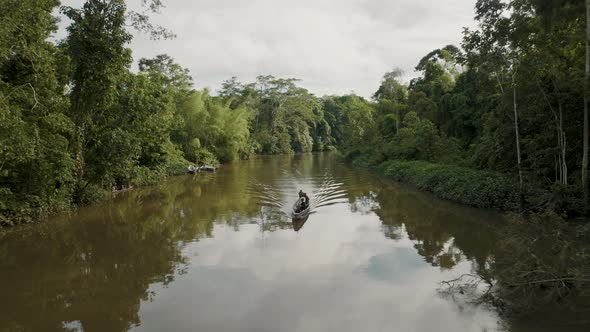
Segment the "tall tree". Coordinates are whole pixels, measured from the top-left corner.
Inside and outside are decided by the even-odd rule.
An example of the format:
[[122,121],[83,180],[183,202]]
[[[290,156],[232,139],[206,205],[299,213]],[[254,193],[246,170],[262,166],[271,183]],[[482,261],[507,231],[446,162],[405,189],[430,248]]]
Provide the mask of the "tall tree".
[[58,60],[59,53],[53,44],[48,41],[49,35],[57,29],[56,18],[52,16],[52,12],[60,2],[55,0],[0,0],[0,64],[0,224],[30,220],[40,214],[68,208],[70,201],[74,164],[68,149],[69,142],[72,132],[72,122],[63,112],[69,105],[64,95],[65,87],[59,79]]
[[586,52],[585,59],[585,68],[584,91],[584,114],[583,137],[583,151],[582,174],[582,181],[585,197],[585,204],[588,204],[588,161],[589,139],[589,119],[590,87],[590,0],[586,0],[586,22],[585,45]]
[[513,17],[506,15],[509,6],[499,0],[478,0],[476,4],[476,18],[479,23],[479,31],[467,31],[463,45],[471,66],[477,66],[489,71],[496,77],[500,91],[503,95],[508,96],[507,87],[511,90],[510,101],[513,114],[513,124],[520,192],[522,198],[524,185],[519,122],[519,115],[517,99],[517,79],[522,53],[522,46],[519,42],[521,37],[518,25],[514,24]]
[[[390,72],[386,73],[383,77],[381,84],[376,92],[374,93],[373,98],[382,104],[382,108],[388,108],[395,116],[395,127],[397,133],[400,129],[400,125],[403,115],[404,104],[406,103],[408,91],[407,90],[407,86],[401,83],[401,80],[403,73],[398,67]],[[386,113],[384,117],[388,118]]]
[[[115,133],[109,130],[108,125],[116,98],[118,85],[125,77],[131,62],[131,51],[127,46],[132,37],[125,27],[126,19],[125,15],[126,7],[124,0],[88,0],[80,10],[65,6],[62,10],[73,22],[68,28],[67,44],[72,65],[71,115],[77,126],[76,139],[74,147],[78,164],[79,191],[83,191],[92,182],[106,184],[110,181],[108,173],[113,163],[117,163],[112,154],[100,155],[104,144],[108,144]],[[96,163],[86,163],[91,157]]]
[[153,80],[161,81],[161,83],[165,88],[169,88],[181,92],[188,92],[193,84],[193,80],[188,69],[184,68],[175,62],[173,58],[166,54],[161,54],[152,59],[143,58],[139,60],[139,70],[147,74]]

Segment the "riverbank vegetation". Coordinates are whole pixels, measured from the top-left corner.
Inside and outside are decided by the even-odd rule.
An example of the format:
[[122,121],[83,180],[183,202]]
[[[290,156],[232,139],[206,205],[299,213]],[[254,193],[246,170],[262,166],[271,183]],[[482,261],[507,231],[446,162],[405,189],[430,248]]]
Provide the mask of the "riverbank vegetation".
[[[429,162],[428,173],[444,173],[444,181],[436,184],[448,190],[425,188],[446,197],[446,191],[459,190],[469,192],[476,188],[478,192],[514,191],[522,196],[522,204],[514,205],[514,195],[505,195],[507,201],[487,201],[488,206],[502,209],[523,210],[551,208],[567,218],[587,214],[587,147],[588,121],[585,117],[588,81],[585,75],[585,60],[590,56],[587,52],[585,3],[581,1],[515,1],[481,0],[476,3],[476,29],[465,29],[461,48],[450,45],[432,51],[419,61],[416,68],[420,76],[405,84],[399,69],[387,73],[374,96],[375,106],[368,126],[359,142],[345,150],[346,155],[358,163],[373,166],[394,160],[400,160],[389,173],[400,179],[408,174],[408,169],[417,174]],[[483,193],[468,199],[464,197],[455,200],[477,206],[487,199]],[[419,160],[425,163],[410,163],[402,164],[401,160]],[[467,182],[467,173],[480,172]],[[411,182],[425,181],[426,173]],[[400,167],[406,169],[405,175],[397,172]],[[473,181],[480,182],[483,186],[474,186]],[[464,178],[455,183],[452,178]]]
[[[252,155],[337,150],[358,165],[370,166],[399,181],[407,182],[442,197],[473,206],[509,210],[553,210],[566,218],[587,215],[587,120],[584,115],[588,79],[585,75],[586,48],[584,5],[581,1],[478,0],[476,6],[477,29],[465,30],[461,47],[450,45],[429,52],[415,67],[420,76],[406,83],[404,73],[396,69],[386,73],[371,100],[355,95],[317,97],[298,84],[298,79],[260,76],[253,82],[243,83],[234,77],[225,81],[218,93],[194,90],[191,73],[167,55],[138,60],[138,71],[132,71],[131,28],[146,32],[155,39],[175,37],[173,33],[150,23],[147,13],[160,9],[161,1],[146,1],[144,14],[126,10],[125,1],[87,0],[81,9],[60,7],[58,0],[28,1],[3,1],[0,58],[0,224],[10,224],[35,220],[46,214],[95,201],[107,191],[156,182],[166,175],[183,173],[189,163],[217,164],[248,158]],[[56,31],[57,11],[71,20],[65,39],[57,41],[49,37]]]
[[[226,82],[219,96],[193,89],[190,73],[167,55],[160,55],[152,59],[139,59],[137,72],[132,71],[131,34],[129,29],[136,29],[149,34],[154,39],[174,37],[173,33],[150,23],[148,14],[161,8],[161,1],[144,1],[146,11],[141,13],[127,11],[124,0],[87,0],[80,9],[61,7],[58,0],[26,1],[1,1],[0,60],[0,224],[5,225],[34,221],[47,214],[96,201],[107,192],[156,182],[166,175],[185,172],[190,163],[216,164],[247,158],[255,153],[274,154],[334,149],[329,127],[324,118],[321,100],[297,84],[297,80],[260,76],[254,83],[242,84],[233,79]],[[54,41],[50,37],[57,31],[57,11],[71,21],[64,40]]]
[[[575,298],[588,295],[581,291],[588,288],[587,225],[572,227],[561,219],[588,216],[588,112],[590,85],[590,1],[478,0],[475,7],[476,29],[465,29],[461,47],[450,45],[433,50],[417,62],[418,77],[408,81],[398,68],[384,75],[371,100],[355,95],[317,97],[300,85],[298,79],[261,76],[246,84],[234,77],[224,82],[220,91],[194,90],[191,73],[167,55],[137,60],[138,70],[132,70],[131,29],[139,29],[156,39],[174,37],[173,33],[150,23],[147,13],[160,9],[161,0],[144,1],[146,12],[128,12],[124,0],[87,0],[80,9],[61,7],[58,0],[0,0],[0,201],[0,226],[31,222],[49,214],[96,201],[107,192],[156,182],[168,175],[183,173],[190,163],[216,164],[246,159],[255,154],[275,154],[337,150],[357,165],[372,167],[388,177],[453,201],[482,208],[546,213],[512,223],[499,244],[496,260],[479,265],[481,281],[493,274],[497,297],[514,304],[553,303],[571,295]],[[57,11],[70,20],[66,38],[56,41],[51,37],[57,29]]]
[[568,305],[578,310],[587,310],[590,273],[588,255],[588,226],[585,218],[588,214],[588,99],[590,88],[590,1],[478,0],[475,9],[478,26],[474,29],[465,29],[461,48],[450,45],[432,51],[419,61],[415,69],[421,74],[405,85],[401,71],[394,70],[386,74],[373,97],[374,105],[360,138],[340,150],[354,163],[375,168],[389,178],[408,183],[441,197],[465,204],[527,213],[513,218],[502,230],[501,240],[496,243],[497,251],[492,259],[475,268],[473,274],[444,284],[461,293],[467,288],[477,289],[485,283],[490,287],[475,300],[488,302],[502,308],[521,313],[544,310],[560,305]]

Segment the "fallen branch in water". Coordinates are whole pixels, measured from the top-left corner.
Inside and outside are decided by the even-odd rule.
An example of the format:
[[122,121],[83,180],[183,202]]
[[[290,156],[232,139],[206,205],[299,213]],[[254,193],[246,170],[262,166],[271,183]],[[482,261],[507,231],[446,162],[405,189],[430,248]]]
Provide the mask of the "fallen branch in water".
[[[494,285],[491,281],[484,278],[478,275],[469,273],[465,273],[458,277],[453,279],[441,281],[441,285],[445,285],[448,287],[444,290],[440,290],[443,293],[453,296],[456,290],[461,294],[464,294],[468,291],[475,292],[483,280],[487,283],[487,289],[481,296],[477,296],[478,298],[487,296],[490,292]],[[480,300],[475,302],[481,302]]]
[[540,284],[544,283],[561,282],[565,281],[586,282],[590,282],[590,279],[581,278],[573,277],[564,277],[560,278],[549,279],[539,280],[535,280],[527,282],[511,284],[506,285],[512,287],[527,285]]

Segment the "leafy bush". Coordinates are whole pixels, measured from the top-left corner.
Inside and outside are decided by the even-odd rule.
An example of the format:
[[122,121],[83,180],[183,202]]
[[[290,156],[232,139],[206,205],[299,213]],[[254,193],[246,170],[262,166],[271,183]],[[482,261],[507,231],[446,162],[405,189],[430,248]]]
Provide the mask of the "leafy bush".
[[183,154],[172,142],[168,141],[164,146],[163,150],[164,150],[166,157],[166,164],[164,165],[165,171],[163,172],[167,175],[178,175],[186,173],[189,163],[183,156]]
[[491,208],[503,210],[517,210],[519,206],[519,200],[518,187],[511,177],[502,174],[475,170],[458,166],[434,164],[422,161],[388,161],[379,165],[377,169],[386,176],[394,180],[410,184],[421,190],[430,192],[439,197],[464,204],[482,208]]
[[95,184],[90,184],[85,187],[79,189],[75,192],[74,196],[76,199],[75,203],[78,205],[87,205],[95,203],[99,201],[105,197],[108,192],[100,186]]
[[158,183],[161,179],[165,177],[166,173],[163,169],[151,169],[147,167],[143,166],[138,166],[133,169],[132,173],[133,179],[132,184],[139,186],[146,185],[150,185]]
[[219,163],[215,155],[206,149],[199,149],[195,155],[196,160],[195,158],[197,164],[211,165],[215,166],[219,165]]

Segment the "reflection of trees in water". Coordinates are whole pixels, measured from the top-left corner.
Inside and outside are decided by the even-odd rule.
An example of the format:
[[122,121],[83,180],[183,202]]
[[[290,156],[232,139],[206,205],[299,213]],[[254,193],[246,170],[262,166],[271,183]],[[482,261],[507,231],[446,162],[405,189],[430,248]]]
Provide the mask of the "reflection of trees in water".
[[[251,178],[279,189],[283,194],[301,183],[317,188],[325,184],[327,178],[337,179],[354,213],[377,212],[383,223],[383,232],[388,238],[399,239],[405,234],[415,243],[418,253],[435,266],[451,269],[463,257],[473,258],[481,266],[486,260],[495,237],[484,219],[475,213],[466,215],[465,210],[433,200],[429,196],[385,185],[368,173],[352,171],[327,154],[313,157],[283,157],[240,163],[239,167],[228,165],[219,173],[173,178],[157,187],[123,193],[111,201],[86,209],[66,220],[50,222],[6,234],[0,242],[0,271],[3,280],[0,291],[5,301],[0,301],[0,331],[37,330],[64,330],[62,322],[79,320],[84,331],[124,331],[139,323],[138,311],[141,301],[158,295],[147,291],[152,283],[173,283],[175,275],[186,270],[187,260],[181,253],[184,243],[212,236],[215,223],[223,223],[238,229],[242,223],[258,223],[263,231],[294,228],[294,224],[287,214],[276,206],[261,206],[261,198],[251,191]],[[297,182],[287,182],[289,174],[296,174]]]
[[371,191],[367,195],[359,196],[354,198],[350,203],[350,208],[351,212],[355,213],[359,213],[365,215],[372,213],[379,208],[379,204],[376,198],[376,194]]
[[512,331],[577,331],[588,330],[590,323],[587,318],[590,307],[590,267],[588,233],[584,234],[577,227],[567,223],[553,215],[514,216],[499,229],[500,238],[496,244],[493,254],[485,264],[478,264],[472,269],[472,273],[461,275],[455,279],[442,281],[442,294],[460,298],[471,303],[487,303],[497,308],[500,313],[506,315]]
[[[168,283],[173,281],[174,269],[185,262],[181,255],[177,241],[190,231],[197,238],[201,229],[183,224],[173,217],[174,210],[165,196],[160,212],[148,215],[130,205],[108,207],[107,211],[98,211],[92,214],[81,214],[85,222],[70,220],[67,225],[57,225],[57,229],[42,226],[27,236],[35,238],[34,245],[23,246],[9,235],[2,247],[2,253],[3,297],[12,299],[10,304],[3,300],[0,305],[9,307],[0,308],[4,317],[0,323],[0,328],[10,330],[20,330],[19,325],[24,330],[61,330],[63,321],[79,320],[85,331],[126,331],[131,325],[139,323],[138,313],[140,301],[148,298],[147,289],[153,282]],[[18,263],[10,260],[10,253],[18,252]],[[31,262],[24,267],[21,262]]]
[[174,276],[186,270],[187,259],[182,255],[183,243],[211,236],[215,223],[224,223],[238,230],[243,223],[259,223],[263,231],[292,228],[291,218],[276,207],[261,207],[259,198],[250,193],[248,187],[252,172],[268,176],[268,170],[260,171],[260,165],[245,163],[237,167],[228,166],[219,174],[199,174],[194,177],[187,176],[170,179],[162,185],[121,194],[111,201],[81,210],[77,215],[6,234],[0,243],[0,272],[3,280],[0,289],[3,298],[11,301],[0,301],[0,331],[37,330],[66,330],[62,322],[79,321],[84,331],[125,331],[140,321],[138,315],[140,302],[158,295],[147,291],[152,283],[168,284],[174,281]]
[[588,312],[590,306],[590,228],[586,225],[577,227],[564,221],[559,217],[549,213],[545,215],[532,215],[525,218],[515,216],[502,232],[503,237],[499,244],[494,265],[497,283],[494,290],[496,295],[511,306],[524,311],[544,309],[543,307],[559,304],[565,307],[570,306],[577,311],[582,310]]
[[[159,187],[129,192],[121,195],[112,201],[84,209],[75,216],[6,234],[0,243],[0,270],[3,282],[0,286],[0,292],[4,300],[0,302],[0,331],[38,330],[57,331],[65,330],[63,322],[79,321],[84,331],[125,331],[139,322],[138,312],[141,301],[157,295],[148,293],[149,286],[154,283],[166,284],[174,281],[174,274],[184,272],[187,261],[181,252],[183,243],[211,235],[215,221],[237,226],[243,219],[235,216],[257,216],[259,208],[244,192],[245,182],[238,177],[219,178],[206,176],[193,179],[186,177],[177,178]],[[230,187],[237,190],[226,191]]]
[[[472,260],[476,263],[474,268],[485,267],[485,263],[492,253],[493,246],[497,240],[496,229],[498,216],[487,212],[470,209],[436,199],[430,195],[403,188],[398,185],[378,183],[378,179],[371,179],[367,185],[361,186],[348,183],[345,185],[355,188],[354,196],[350,198],[351,204],[351,211],[356,212],[366,213],[370,210],[375,212],[380,218],[383,224],[382,228],[386,237],[396,240],[401,239],[405,233],[414,243],[414,248],[428,263],[449,270],[465,258]],[[365,177],[362,181],[368,182]]]
[[[581,326],[589,326],[586,317],[589,305],[590,266],[588,236],[590,227],[583,228],[585,233],[563,222],[547,216],[535,216],[525,219],[518,217],[509,223],[496,214],[464,207],[436,199],[430,195],[406,189],[396,185],[375,185],[375,179],[371,185],[373,191],[351,184],[345,184],[358,189],[350,199],[353,212],[367,213],[365,207],[373,206],[374,212],[382,219],[384,236],[399,241],[405,234],[412,241],[417,252],[429,263],[442,269],[451,269],[463,260],[468,260],[471,266],[470,273],[462,276],[446,285],[465,295],[471,292],[471,301],[478,303],[484,302],[492,304],[502,311],[511,308],[522,312],[539,311],[543,314],[534,316],[543,323],[537,326],[545,328],[545,323],[567,322],[569,330],[576,330]],[[511,327],[520,327],[520,319],[510,320]],[[528,319],[525,326],[531,325]]]
[[273,231],[281,229],[291,229],[292,225],[291,220],[288,215],[278,208],[266,206],[262,206],[260,209],[260,215],[258,221],[259,226],[260,224],[261,231]]
[[[376,213],[382,221],[382,229],[385,236],[395,240],[402,239],[404,234],[413,241],[416,251],[434,266],[449,269],[465,259],[473,261],[473,270],[486,270],[489,266],[489,260],[498,238],[497,231],[500,217],[494,213],[468,208],[434,198],[432,195],[414,191],[381,179],[363,170],[353,169],[341,163],[334,155],[321,154],[311,158],[302,158],[292,163],[306,172],[321,174],[322,169],[329,170],[328,174],[339,182],[350,205],[351,212],[363,214]],[[317,176],[317,186],[323,184],[321,176]],[[308,165],[309,161],[313,161],[313,167]]]
[[[450,285],[464,294],[472,290],[472,301],[490,303],[502,310],[513,309],[526,313],[539,311],[543,314],[535,316],[545,323],[568,322],[574,330],[583,324],[589,324],[585,318],[589,305],[590,267],[588,233],[584,234],[564,222],[550,216],[515,217],[509,222],[499,221],[497,216],[481,211],[470,209],[433,199],[428,195],[400,189],[391,190],[384,188],[375,195],[379,208],[375,211],[381,218],[385,235],[396,240],[405,233],[414,243],[414,248],[429,263],[442,269],[450,269],[463,260],[468,259],[471,264],[471,272],[454,281]],[[510,323],[517,327],[517,319]],[[563,315],[572,318],[564,321]]]

